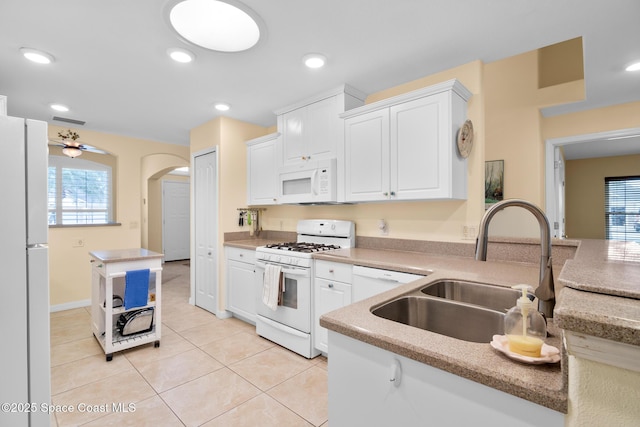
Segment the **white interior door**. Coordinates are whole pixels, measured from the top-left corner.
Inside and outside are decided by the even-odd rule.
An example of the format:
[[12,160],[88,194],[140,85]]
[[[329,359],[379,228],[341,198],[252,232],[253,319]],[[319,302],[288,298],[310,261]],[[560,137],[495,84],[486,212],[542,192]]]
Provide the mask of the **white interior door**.
[[555,175],[554,183],[556,190],[556,217],[552,225],[553,231],[553,236],[556,238],[566,238],[565,223],[565,161],[563,153],[560,147],[556,147],[554,154],[554,167]]
[[215,150],[194,157],[193,177],[194,181],[194,234],[195,246],[194,251],[195,259],[192,263],[193,276],[195,284],[195,305],[207,310],[215,314],[217,310],[217,280],[218,274],[217,261],[218,257],[217,250],[218,198],[217,175],[217,153]]
[[163,252],[165,256],[165,261],[171,261],[188,259],[190,256],[190,186],[189,182],[168,181],[163,181],[162,200],[163,226]]

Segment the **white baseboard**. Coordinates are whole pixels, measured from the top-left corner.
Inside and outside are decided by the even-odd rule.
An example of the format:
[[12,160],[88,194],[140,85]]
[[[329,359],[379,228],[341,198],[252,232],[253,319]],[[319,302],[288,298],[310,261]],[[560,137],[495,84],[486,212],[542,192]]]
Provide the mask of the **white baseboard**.
[[87,300],[74,301],[66,303],[54,305],[50,306],[50,312],[55,312],[68,310],[78,308],[86,307],[91,305],[91,299],[85,299]]

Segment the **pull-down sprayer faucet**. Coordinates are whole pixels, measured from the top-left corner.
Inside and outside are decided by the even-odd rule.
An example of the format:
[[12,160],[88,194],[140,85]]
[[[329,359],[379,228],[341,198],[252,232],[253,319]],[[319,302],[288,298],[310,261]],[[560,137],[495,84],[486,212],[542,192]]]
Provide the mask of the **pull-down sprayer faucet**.
[[486,261],[487,255],[488,230],[490,222],[495,214],[505,208],[512,206],[524,208],[533,214],[538,221],[540,228],[541,251],[540,266],[539,284],[534,293],[538,299],[538,310],[545,315],[546,318],[552,318],[555,305],[555,293],[551,261],[551,237],[549,221],[541,209],[535,205],[524,200],[516,199],[508,199],[495,204],[486,211],[481,221],[479,228],[479,233],[476,242],[476,248],[475,259],[481,261]]

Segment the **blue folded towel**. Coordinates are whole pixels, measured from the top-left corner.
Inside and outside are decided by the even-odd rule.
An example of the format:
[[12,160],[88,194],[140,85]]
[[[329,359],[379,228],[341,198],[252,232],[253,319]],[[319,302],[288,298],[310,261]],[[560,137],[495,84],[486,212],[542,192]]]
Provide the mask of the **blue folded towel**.
[[136,307],[147,305],[150,272],[150,269],[143,269],[141,270],[126,271],[125,281],[124,304],[125,310]]

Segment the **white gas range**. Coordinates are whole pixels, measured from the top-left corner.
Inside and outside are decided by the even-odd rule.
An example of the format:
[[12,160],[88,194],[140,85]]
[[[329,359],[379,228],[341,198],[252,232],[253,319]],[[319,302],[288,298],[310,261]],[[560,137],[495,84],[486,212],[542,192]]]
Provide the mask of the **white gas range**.
[[[312,326],[313,310],[313,253],[355,247],[355,224],[350,221],[328,220],[300,220],[297,225],[297,241],[267,245],[256,248],[256,282],[258,299],[257,304],[256,331],[260,335],[308,358],[316,357],[320,352],[313,348]],[[269,284],[265,282],[265,271],[268,267],[272,273],[274,266],[282,276],[282,290],[279,296],[279,303],[274,311],[262,298],[269,290]]]

